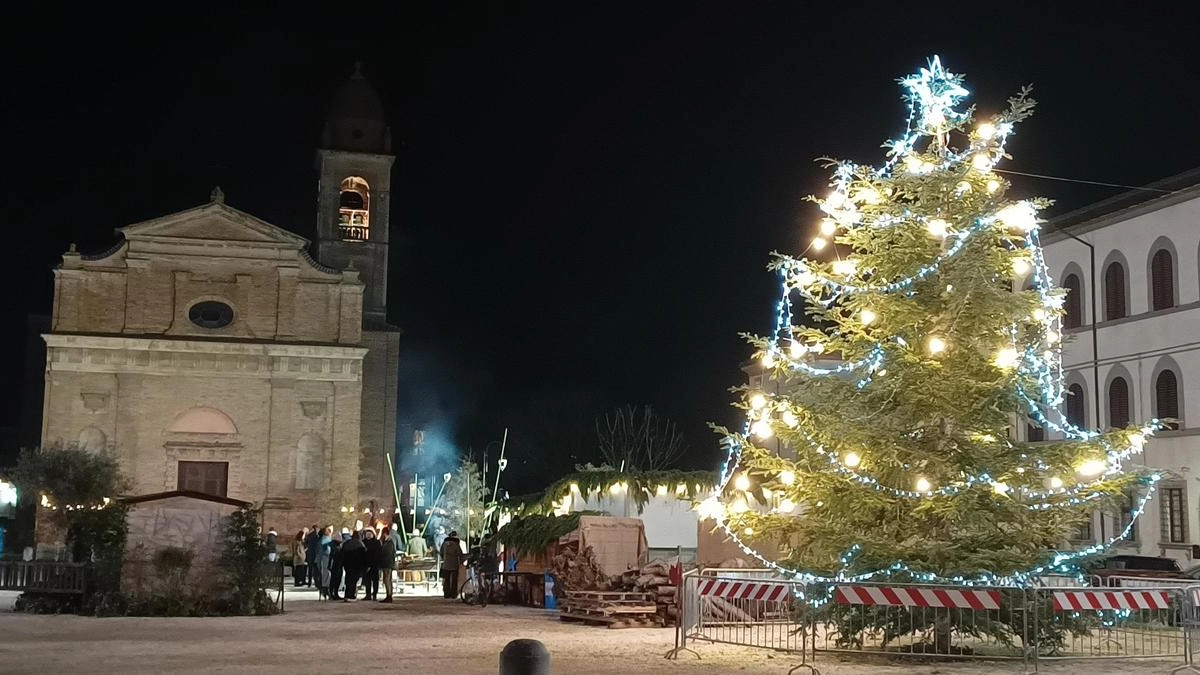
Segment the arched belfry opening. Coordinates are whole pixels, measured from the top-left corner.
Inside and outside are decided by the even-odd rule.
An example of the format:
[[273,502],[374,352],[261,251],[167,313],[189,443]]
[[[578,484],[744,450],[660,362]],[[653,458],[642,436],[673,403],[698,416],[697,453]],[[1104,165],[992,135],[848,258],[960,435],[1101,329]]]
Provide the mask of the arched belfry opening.
[[355,176],[350,176],[341,181],[339,203],[339,226],[342,239],[346,241],[365,241],[369,239],[370,217],[370,187],[365,179]]

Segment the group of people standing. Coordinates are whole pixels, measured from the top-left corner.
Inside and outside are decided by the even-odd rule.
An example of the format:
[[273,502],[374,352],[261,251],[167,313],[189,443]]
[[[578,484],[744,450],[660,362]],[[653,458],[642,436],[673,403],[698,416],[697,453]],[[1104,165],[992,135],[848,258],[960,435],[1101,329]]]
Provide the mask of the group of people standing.
[[[291,543],[295,586],[317,586],[321,598],[351,602],[358,600],[358,587],[361,581],[365,600],[389,603],[393,601],[393,578],[397,552],[403,545],[399,533],[393,529],[379,533],[371,526],[352,533],[347,527],[336,533],[329,527],[321,528],[316,525],[298,532]],[[386,597],[378,598],[381,584]]]

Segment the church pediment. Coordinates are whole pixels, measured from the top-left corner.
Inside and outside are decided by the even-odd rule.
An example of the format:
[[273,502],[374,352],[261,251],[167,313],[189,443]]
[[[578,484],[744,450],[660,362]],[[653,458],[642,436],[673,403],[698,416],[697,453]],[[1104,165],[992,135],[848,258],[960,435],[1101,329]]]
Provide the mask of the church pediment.
[[196,243],[209,242],[223,242],[257,246],[279,247],[291,249],[301,249],[309,244],[306,239],[220,202],[214,202],[203,206],[117,229],[129,241]]

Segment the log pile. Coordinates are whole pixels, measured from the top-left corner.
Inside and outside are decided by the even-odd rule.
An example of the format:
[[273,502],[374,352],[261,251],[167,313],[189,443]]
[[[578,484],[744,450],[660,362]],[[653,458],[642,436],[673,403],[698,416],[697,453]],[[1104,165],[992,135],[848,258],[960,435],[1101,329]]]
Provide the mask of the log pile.
[[670,565],[665,561],[657,559],[639,569],[627,571],[614,583],[614,587],[652,594],[656,607],[656,612],[666,625],[672,625],[678,616],[677,595],[677,587],[672,584],[670,577]]
[[638,569],[629,570],[619,575],[609,576],[597,564],[592,546],[586,547],[580,554],[576,543],[561,546],[551,561],[552,573],[562,589],[565,598],[562,602],[562,619],[607,625],[611,628],[673,625],[678,615],[676,587],[670,582],[670,564],[658,559]]
[[551,572],[564,591],[577,590],[607,590],[611,588],[611,581],[596,561],[593,548],[588,545],[580,555],[577,541],[559,548],[551,562]]

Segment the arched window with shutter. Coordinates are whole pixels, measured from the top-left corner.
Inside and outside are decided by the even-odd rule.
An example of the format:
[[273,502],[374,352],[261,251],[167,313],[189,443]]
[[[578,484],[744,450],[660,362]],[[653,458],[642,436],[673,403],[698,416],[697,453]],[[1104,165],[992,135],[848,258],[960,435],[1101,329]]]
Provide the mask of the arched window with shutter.
[[1075,383],[1068,386],[1065,404],[1065,413],[1068,423],[1079,428],[1085,426],[1085,395],[1082,385]]
[[1064,278],[1063,287],[1066,291],[1066,295],[1064,303],[1063,327],[1068,329],[1083,326],[1083,300],[1081,280],[1078,274],[1070,273]]
[[1174,256],[1168,248],[1161,248],[1152,255],[1150,267],[1151,281],[1151,305],[1153,310],[1167,309],[1175,306]]
[[[1155,417],[1162,419],[1170,418],[1178,420],[1180,415],[1178,378],[1172,370],[1164,369],[1155,377]],[[1171,422],[1168,428],[1173,429],[1181,428],[1178,422]]]
[[1109,419],[1109,426],[1115,428],[1123,428],[1129,425],[1130,418],[1129,405],[1129,391],[1128,384],[1125,378],[1119,376],[1112,379],[1108,387]]
[[1127,317],[1126,292],[1126,277],[1125,267],[1120,261],[1113,261],[1106,267],[1104,276],[1105,312],[1105,320],[1112,320]]

